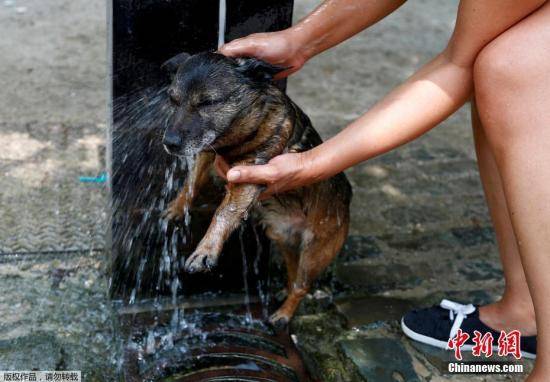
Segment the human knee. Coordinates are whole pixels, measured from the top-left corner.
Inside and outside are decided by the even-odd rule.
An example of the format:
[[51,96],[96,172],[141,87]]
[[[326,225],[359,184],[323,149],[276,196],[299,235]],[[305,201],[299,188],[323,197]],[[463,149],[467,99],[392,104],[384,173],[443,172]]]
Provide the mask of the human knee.
[[523,92],[531,87],[532,78],[528,78],[533,71],[538,69],[533,67],[532,53],[525,52],[525,48],[513,38],[501,37],[488,45],[479,54],[474,65],[475,98],[480,111],[484,118],[484,123],[483,127],[489,139],[497,145],[499,140],[507,140],[513,136],[527,132],[521,129],[512,129],[511,124],[504,122],[509,121],[515,111],[514,105]]
[[480,52],[474,64],[474,78],[476,98],[483,101],[497,99],[504,96],[522,84],[528,62],[522,55],[522,48],[514,46],[510,42],[497,40],[491,43]]

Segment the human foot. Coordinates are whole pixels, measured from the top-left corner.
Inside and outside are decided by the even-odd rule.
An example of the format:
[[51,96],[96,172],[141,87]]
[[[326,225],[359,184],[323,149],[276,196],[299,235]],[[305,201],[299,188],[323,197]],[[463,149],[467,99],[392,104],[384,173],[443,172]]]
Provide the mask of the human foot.
[[536,326],[535,315],[533,306],[528,304],[510,303],[504,299],[494,303],[479,307],[479,318],[484,324],[496,331],[504,330],[508,332],[512,330],[519,330],[522,336],[533,336],[537,334]]
[[[462,349],[467,351],[472,350],[474,343],[475,331],[482,333],[491,333],[494,339],[498,339],[501,334],[500,330],[496,330],[490,327],[480,320],[479,311],[476,307],[470,304],[466,305],[443,299],[440,305],[429,308],[413,310],[405,315],[401,322],[401,327],[405,335],[416,341],[444,349],[448,349],[448,340],[455,337],[459,329],[468,334],[468,338],[462,347]],[[537,341],[536,336],[527,336],[522,333],[521,344],[521,352],[523,357],[528,358],[536,358],[536,345]],[[493,350],[498,350],[498,346],[493,344]]]

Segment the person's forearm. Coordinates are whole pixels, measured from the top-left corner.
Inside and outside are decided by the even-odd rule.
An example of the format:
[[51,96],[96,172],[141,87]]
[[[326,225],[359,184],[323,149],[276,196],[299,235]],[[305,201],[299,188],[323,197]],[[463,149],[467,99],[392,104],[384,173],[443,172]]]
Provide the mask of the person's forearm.
[[308,59],[345,40],[377,22],[395,10],[407,0],[326,0],[310,14],[288,30],[300,44],[303,50],[302,54]]
[[[543,4],[547,0],[484,0],[461,0],[454,32],[445,51],[423,67],[401,86],[392,92],[365,114],[337,135],[321,145],[303,153],[286,153],[271,159],[268,164],[255,166],[237,166],[226,173],[228,181],[236,183],[252,183],[268,185],[263,197],[304,186],[332,176],[358,163],[383,153],[412,140],[437,125],[460,107],[470,96],[473,86],[473,72],[478,55],[486,45]],[[316,37],[320,35],[317,50],[338,42],[390,12],[390,7],[376,16],[371,12],[372,19],[360,24],[363,19],[354,17],[359,9],[347,14],[353,22],[347,26],[344,15],[343,4],[356,3],[350,0],[335,0],[324,3],[335,7],[327,14],[325,9],[318,9],[315,21],[323,24],[308,25],[307,19],[299,23],[307,30],[306,40],[312,47]],[[384,4],[393,3],[395,8],[400,2],[382,2],[363,0],[357,4],[378,4],[381,11]],[[254,44],[249,41],[245,44],[254,47],[263,46],[271,40],[278,40],[271,37]],[[323,36],[323,31],[338,31],[336,36]],[[282,42],[295,40],[282,38]],[[300,48],[298,43],[293,52]],[[247,49],[240,49],[241,53]]]
[[458,109],[468,98],[472,90],[472,68],[455,65],[444,53],[435,58],[401,86],[390,93],[369,111],[331,139],[304,154],[310,173],[314,180],[326,179],[358,163],[383,153],[412,140],[434,127]]
[[308,59],[336,45],[376,23],[400,7],[407,0],[326,0],[311,13],[295,25],[288,29],[295,39],[299,41],[303,49],[302,54]]
[[340,133],[323,144],[305,153],[303,158],[310,171],[306,171],[309,182],[327,178],[358,163],[388,151],[412,140],[429,130],[445,119],[460,107],[469,97],[473,88],[473,69],[477,56],[486,44],[543,4],[545,0],[525,0],[521,2],[510,0],[461,0],[454,32],[445,51],[427,64],[402,85],[390,93],[370,110]]

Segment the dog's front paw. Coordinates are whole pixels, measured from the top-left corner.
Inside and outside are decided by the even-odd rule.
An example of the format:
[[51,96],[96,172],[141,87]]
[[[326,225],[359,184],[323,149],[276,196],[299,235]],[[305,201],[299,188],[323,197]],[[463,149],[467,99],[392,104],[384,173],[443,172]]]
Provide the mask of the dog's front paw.
[[217,265],[218,255],[215,251],[203,250],[198,249],[185,261],[184,269],[189,273],[207,272]]
[[290,317],[285,313],[280,310],[279,310],[272,314],[269,318],[269,323],[277,330],[281,330],[285,329],[288,325],[290,321]]
[[184,214],[184,209],[178,201],[177,199],[169,203],[168,207],[162,212],[162,217],[169,220],[180,220],[183,218]]

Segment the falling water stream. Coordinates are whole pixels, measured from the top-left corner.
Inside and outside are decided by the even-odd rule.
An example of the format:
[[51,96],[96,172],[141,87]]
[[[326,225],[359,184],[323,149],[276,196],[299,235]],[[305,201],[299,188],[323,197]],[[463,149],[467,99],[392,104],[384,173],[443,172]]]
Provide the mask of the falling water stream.
[[[264,337],[275,334],[263,321],[267,318],[270,299],[266,292],[267,280],[261,280],[263,248],[260,233],[251,221],[252,230],[241,227],[237,232],[242,268],[242,280],[243,298],[229,310],[212,308],[198,311],[189,307],[187,290],[190,286],[182,278],[182,270],[185,258],[182,248],[186,248],[187,256],[198,239],[193,236],[194,206],[184,205],[183,217],[177,225],[162,215],[169,204],[183,187],[183,181],[194,165],[195,157],[180,158],[168,155],[163,149],[161,143],[164,130],[171,121],[173,113],[164,88],[148,89],[124,102],[114,102],[121,107],[114,110],[115,122],[113,129],[113,220],[115,249],[119,247],[118,260],[119,267],[126,298],[126,311],[132,310],[148,317],[148,321],[136,330],[128,330],[122,346],[137,360],[137,374],[155,379],[169,375],[179,370],[191,370],[233,360],[239,354],[244,360],[235,365],[236,370],[262,372],[275,367],[262,358],[251,361],[248,355],[230,350],[227,346],[263,352],[266,348],[275,353],[287,354]],[[220,297],[218,293],[206,292],[200,295],[210,304]],[[257,251],[251,256],[245,249],[251,240]],[[251,287],[249,271],[258,281],[255,287]],[[253,303],[252,295],[257,296],[260,304]],[[187,194],[188,200],[200,195]],[[144,301],[149,301],[149,308],[143,308]],[[137,313],[125,314],[135,319]],[[238,253],[226,253],[225,256],[234,256]],[[193,187],[187,187],[187,192],[192,193]],[[127,360],[120,366],[127,368]],[[154,179],[163,184],[154,185]],[[205,355],[196,357],[197,352]]]
[[[211,190],[200,191],[192,196],[193,186],[187,187],[186,200],[193,200],[193,205],[183,205],[182,217],[177,221],[167,219],[164,214],[170,203],[183,188],[184,181],[193,168],[196,157],[178,157],[167,154],[162,145],[163,133],[174,117],[174,111],[169,100],[166,87],[150,87],[114,100],[112,136],[112,169],[111,174],[113,258],[113,274],[111,278],[111,291],[124,303],[119,311],[121,326],[121,372],[129,381],[148,380],[185,381],[214,380],[218,381],[233,380],[237,374],[249,381],[303,381],[296,369],[304,370],[289,335],[275,331],[266,322],[272,301],[268,291],[270,283],[267,271],[270,250],[262,230],[255,223],[255,217],[247,214],[241,227],[227,242],[217,267],[210,275],[188,276],[183,271],[184,259],[191,254],[208,225],[220,196],[224,193],[223,184],[214,185]],[[219,0],[218,47],[225,43],[226,23],[226,0]]]

